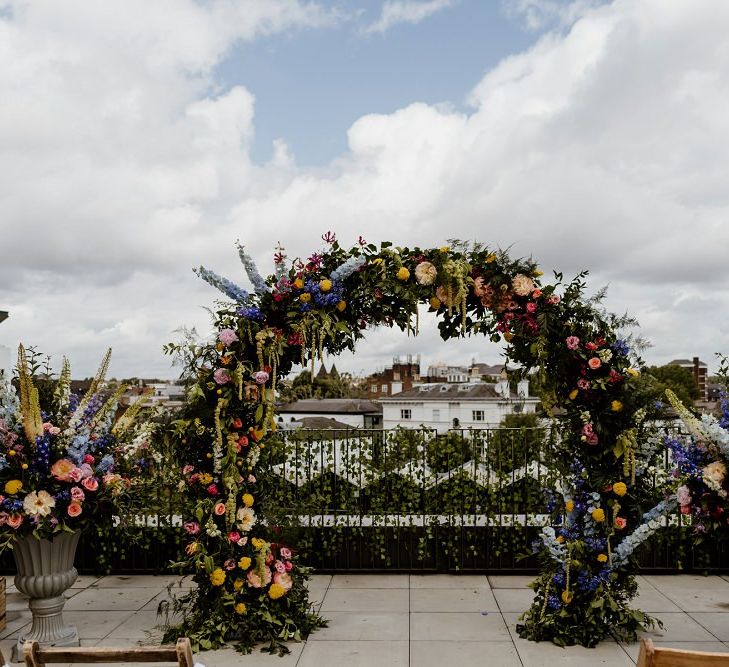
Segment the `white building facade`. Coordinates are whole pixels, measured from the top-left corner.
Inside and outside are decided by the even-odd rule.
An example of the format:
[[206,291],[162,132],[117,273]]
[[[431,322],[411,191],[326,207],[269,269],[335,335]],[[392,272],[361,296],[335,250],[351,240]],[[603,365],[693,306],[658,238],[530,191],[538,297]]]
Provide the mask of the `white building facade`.
[[444,433],[451,429],[486,428],[498,426],[506,415],[513,414],[534,414],[540,399],[529,396],[528,381],[524,380],[519,383],[516,394],[510,392],[508,380],[503,379],[496,384],[477,382],[455,384],[447,383],[435,383],[419,385],[408,391],[380,400],[383,410],[383,429],[402,427],[415,429],[425,427],[434,429],[439,433]]
[[305,418],[317,417],[330,419],[334,419],[338,422],[356,428],[381,428],[381,407],[373,402],[362,399],[303,399],[294,402],[278,406],[276,411],[279,422],[283,424],[300,421]]

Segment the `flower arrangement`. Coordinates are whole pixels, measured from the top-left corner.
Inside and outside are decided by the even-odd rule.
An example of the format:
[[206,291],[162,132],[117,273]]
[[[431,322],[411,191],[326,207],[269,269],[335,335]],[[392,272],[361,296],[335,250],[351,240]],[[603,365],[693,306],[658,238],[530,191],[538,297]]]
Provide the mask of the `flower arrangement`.
[[190,498],[191,512],[185,525],[187,564],[193,568],[199,588],[181,601],[185,620],[167,636],[185,631],[202,649],[215,646],[232,637],[242,637],[243,650],[267,639],[272,650],[285,650],[280,641],[289,636],[304,637],[321,622],[309,612],[304,583],[307,574],[279,534],[276,516],[282,509],[268,502],[267,476],[262,472],[276,456],[274,393],[277,380],[295,365],[353,348],[368,327],[383,325],[418,332],[418,304],[426,304],[438,317],[442,339],[477,334],[508,342],[507,357],[526,371],[539,368],[544,405],[562,427],[557,456],[562,475],[572,481],[568,497],[553,499],[554,527],[542,535],[543,574],[535,583],[536,599],[523,619],[520,634],[531,639],[593,646],[612,631],[632,640],[652,619],[628,606],[636,591],[630,555],[668,508],[660,503],[645,514],[639,507],[655,501],[643,475],[655,444],[647,437],[645,395],[638,380],[641,361],[631,350],[631,341],[616,332],[632,322],[603,313],[594,301],[584,299],[584,273],[565,285],[558,273],[554,284],[541,284],[542,273],[532,259],[511,259],[505,252],[455,241],[438,249],[396,248],[384,241],[378,248],[362,239],[350,250],[340,247],[333,233],[323,235],[326,249],[287,264],[283,248],[276,249],[276,273],[263,279],[241,246],[238,253],[254,287],[254,294],[200,266],[198,275],[235,302],[221,304],[215,315],[216,339],[198,347],[167,346],[169,352],[188,356],[189,403],[175,427],[181,453],[181,486]]
[[676,498],[681,514],[690,517],[694,533],[699,542],[707,534],[726,534],[729,530],[729,477],[727,470],[729,463],[729,399],[725,392],[720,403],[722,412],[720,420],[709,414],[704,414],[698,419],[682,404],[673,392],[667,390],[666,394],[669,402],[676,411],[689,432],[689,436],[682,438],[667,438],[666,443],[672,453],[674,465],[674,475],[679,485],[676,491]]
[[109,364],[111,351],[107,352],[87,393],[82,398],[71,392],[71,369],[65,358],[60,378],[49,385],[48,377],[43,378],[46,402],[41,400],[35,366],[21,344],[19,348],[17,370],[17,390],[7,382],[0,389],[0,548],[11,547],[17,537],[31,535],[40,538],[50,538],[59,532],[84,529],[88,525],[106,521],[111,523],[114,500],[123,495],[130,482],[121,472],[125,448],[137,448],[139,432],[135,429],[135,416],[139,408],[129,410],[118,422],[114,421],[118,400],[126,387],[121,387],[105,398],[103,388],[104,377]]

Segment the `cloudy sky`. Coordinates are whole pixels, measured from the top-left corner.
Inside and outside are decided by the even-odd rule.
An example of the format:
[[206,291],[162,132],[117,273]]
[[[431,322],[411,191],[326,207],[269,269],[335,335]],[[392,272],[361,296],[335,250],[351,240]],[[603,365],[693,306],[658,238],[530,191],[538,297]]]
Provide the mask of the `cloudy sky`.
[[[307,255],[321,246],[321,233],[334,230],[342,242],[390,240],[398,244],[439,246],[452,237],[478,240],[536,257],[545,269],[558,268],[568,275],[590,268],[592,289],[609,284],[608,308],[635,314],[654,347],[644,355],[651,364],[699,354],[714,369],[713,352],[729,350],[729,3],[724,0],[502,0],[339,0],[315,2],[300,0],[64,0],[60,2],[0,0],[0,306],[11,315],[0,327],[0,345],[34,344],[55,356],[70,355],[78,376],[90,374],[107,345],[115,349],[112,375],[174,376],[162,347],[182,324],[209,331],[207,313],[217,294],[191,273],[201,263],[246,285],[233,243],[240,238],[268,273],[279,240],[291,256]],[[359,374],[384,365],[394,354],[421,353],[425,361],[498,361],[500,349],[479,339],[441,344],[432,325],[415,340],[388,330],[372,331],[356,356],[338,359],[338,366]]]

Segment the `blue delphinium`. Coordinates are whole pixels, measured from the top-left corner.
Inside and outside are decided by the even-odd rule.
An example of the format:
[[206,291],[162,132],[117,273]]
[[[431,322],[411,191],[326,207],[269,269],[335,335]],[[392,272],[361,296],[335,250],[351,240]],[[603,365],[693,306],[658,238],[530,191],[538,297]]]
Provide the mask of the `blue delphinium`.
[[106,473],[113,467],[114,463],[114,457],[110,454],[106,454],[97,465],[97,471],[102,474]]
[[244,306],[237,309],[237,315],[253,321],[264,321],[264,316],[262,312],[259,307],[253,306]]
[[241,303],[247,301],[250,297],[249,293],[227,279],[201,266],[198,269],[194,270],[197,275],[214,287],[218,289],[233,300]]
[[613,351],[616,355],[623,356],[627,356],[630,352],[630,348],[626,341],[618,339],[611,346]]
[[549,595],[547,599],[547,606],[550,610],[555,611],[561,609],[562,605],[558,597],[553,595]]

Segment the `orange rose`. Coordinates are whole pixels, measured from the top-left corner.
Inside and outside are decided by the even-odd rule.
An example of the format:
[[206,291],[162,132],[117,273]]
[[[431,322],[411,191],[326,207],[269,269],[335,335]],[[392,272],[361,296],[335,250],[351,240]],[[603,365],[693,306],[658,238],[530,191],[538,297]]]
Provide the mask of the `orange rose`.
[[67,512],[70,517],[76,517],[80,515],[83,511],[82,506],[79,502],[73,501],[68,505]]
[[602,361],[597,357],[593,357],[589,359],[588,364],[589,368],[593,370],[596,370],[601,367],[602,363]]

